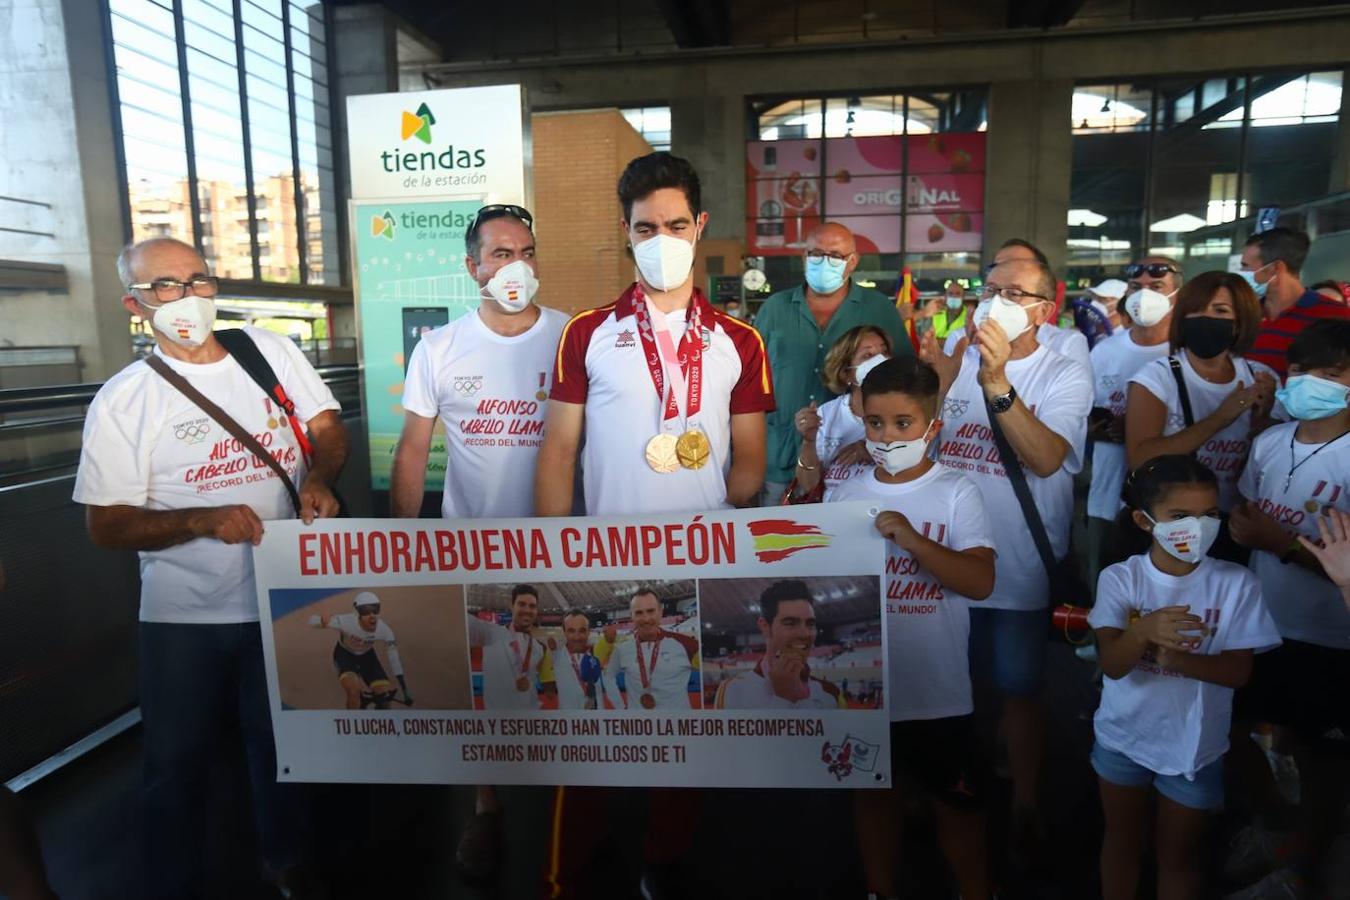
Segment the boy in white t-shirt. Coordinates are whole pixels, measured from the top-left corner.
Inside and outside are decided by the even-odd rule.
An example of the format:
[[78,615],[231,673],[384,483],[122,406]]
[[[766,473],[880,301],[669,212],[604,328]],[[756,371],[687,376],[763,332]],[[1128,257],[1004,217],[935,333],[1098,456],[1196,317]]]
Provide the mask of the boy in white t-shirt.
[[1141,849],[1145,846],[1154,791],[1158,794],[1156,851],[1159,883],[1171,897],[1201,897],[1202,836],[1211,812],[1224,806],[1223,757],[1227,749],[1233,694],[1250,676],[1253,653],[1279,644],[1279,636],[1261,600],[1260,584],[1249,569],[1206,556],[1219,531],[1219,494],[1216,476],[1188,454],[1151,459],[1132,474],[1129,487],[1134,525],[1153,536],[1148,551],[1103,570],[1089,621],[1096,632],[1104,681],[1100,705],[1094,720],[1095,742],[1090,760],[1098,775],[1105,820],[1101,865],[1103,900],[1133,900],[1137,893]]
[[[1350,320],[1323,320],[1308,327],[1295,338],[1287,352],[1289,380],[1275,396],[1295,421],[1272,427],[1257,437],[1237,487],[1242,497],[1232,510],[1229,527],[1236,542],[1253,550],[1251,564],[1285,644],[1258,657],[1250,685],[1239,694],[1239,712],[1246,721],[1273,723],[1287,727],[1288,747],[1298,765],[1301,782],[1299,828],[1282,876],[1287,880],[1317,882],[1322,860],[1345,804],[1350,773],[1345,761],[1350,745],[1350,696],[1341,688],[1350,682],[1350,613],[1337,586],[1305,542],[1317,540],[1332,511],[1350,512]],[[1257,777],[1269,777],[1269,771],[1253,767]]]
[[[968,664],[969,602],[983,600],[994,589],[994,542],[979,491],[965,476],[928,458],[926,450],[944,424],[935,416],[940,386],[935,369],[908,356],[878,364],[864,379],[862,390],[866,442],[877,468],[840,483],[831,500],[870,500],[877,504],[876,526],[888,539],[886,607],[893,772],[907,774],[934,795],[939,842],[964,898],[990,897],[984,810],[986,782],[972,722],[973,705]],[[900,810],[894,793],[882,791],[855,792],[858,832],[869,889],[882,896],[896,896],[894,856],[900,837]]]

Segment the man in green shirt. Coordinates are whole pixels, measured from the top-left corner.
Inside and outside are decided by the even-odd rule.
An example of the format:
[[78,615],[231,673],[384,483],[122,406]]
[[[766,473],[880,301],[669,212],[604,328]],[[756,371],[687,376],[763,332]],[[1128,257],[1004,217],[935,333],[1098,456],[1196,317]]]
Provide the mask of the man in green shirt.
[[754,322],[767,348],[774,379],[776,410],[768,414],[767,466],[761,505],[777,505],[794,475],[801,440],[793,422],[795,414],[813,401],[822,404],[836,396],[826,388],[821,375],[825,357],[834,342],[852,327],[867,324],[879,326],[889,335],[895,356],[912,353],[899,313],[890,299],[877,291],[857,286],[850,280],[859,260],[852,232],[838,223],[823,223],[809,235],[804,253],[806,268],[805,283],[772,295],[763,304]]

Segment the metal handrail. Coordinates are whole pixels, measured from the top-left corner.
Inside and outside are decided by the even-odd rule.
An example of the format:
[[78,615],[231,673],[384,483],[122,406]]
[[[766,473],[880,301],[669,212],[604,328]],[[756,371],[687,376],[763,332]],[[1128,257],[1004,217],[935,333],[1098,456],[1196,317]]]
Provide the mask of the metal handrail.
[[[90,404],[103,383],[78,383],[73,384],[23,388],[0,389],[0,415]],[[354,365],[333,365],[319,367],[315,369],[326,384],[347,384],[359,379],[359,367]]]

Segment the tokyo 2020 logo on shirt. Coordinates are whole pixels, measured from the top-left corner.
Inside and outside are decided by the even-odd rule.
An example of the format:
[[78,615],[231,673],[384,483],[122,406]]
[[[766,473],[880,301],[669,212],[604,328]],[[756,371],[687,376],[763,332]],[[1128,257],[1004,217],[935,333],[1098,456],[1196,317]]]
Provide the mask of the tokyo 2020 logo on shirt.
[[211,424],[208,418],[203,417],[196,419],[173,424],[174,435],[177,440],[189,445],[200,443],[206,439],[211,430]]
[[482,390],[484,380],[482,375],[471,375],[469,376],[457,376],[453,378],[452,386],[454,391],[464,397],[468,398],[473,396]]
[[942,410],[944,418],[949,419],[959,418],[964,416],[968,409],[969,403],[969,399],[961,399],[949,398],[944,401]]

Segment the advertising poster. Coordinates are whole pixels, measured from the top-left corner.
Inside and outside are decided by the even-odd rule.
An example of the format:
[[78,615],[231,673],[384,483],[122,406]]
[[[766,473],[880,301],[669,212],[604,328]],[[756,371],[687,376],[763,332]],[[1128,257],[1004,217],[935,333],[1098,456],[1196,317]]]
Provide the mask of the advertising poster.
[[[415,202],[353,202],[354,265],[362,336],[364,406],[368,428],[373,488],[388,490],[393,456],[403,425],[402,392],[409,357],[423,334],[477,308],[480,292],[464,266],[464,233],[480,204],[477,200],[426,200]],[[438,420],[428,461],[425,489],[434,492],[442,488],[446,463],[445,434]]]
[[[408,360],[423,334],[477,308],[479,290],[464,270],[464,234],[475,212],[486,203],[528,203],[523,95],[519,84],[487,87],[356,96],[348,98],[348,133],[352,191],[349,214],[358,332],[373,489],[388,490],[393,453],[402,430],[403,412],[400,403]],[[446,462],[444,430],[438,421],[428,464],[426,491],[441,491]]]
[[722,510],[698,515],[504,520],[329,520],[271,523],[254,556],[280,779],[286,781],[607,785],[611,786],[872,787],[890,782],[882,587],[885,550],[866,503],[803,506],[789,510]]
[[760,141],[747,144],[747,240],[755,255],[788,255],[802,252],[806,233],[821,220],[839,221],[851,229],[861,253],[916,253],[979,250],[982,246],[985,135],[981,133],[947,133],[925,135],[848,137],[820,140]]

